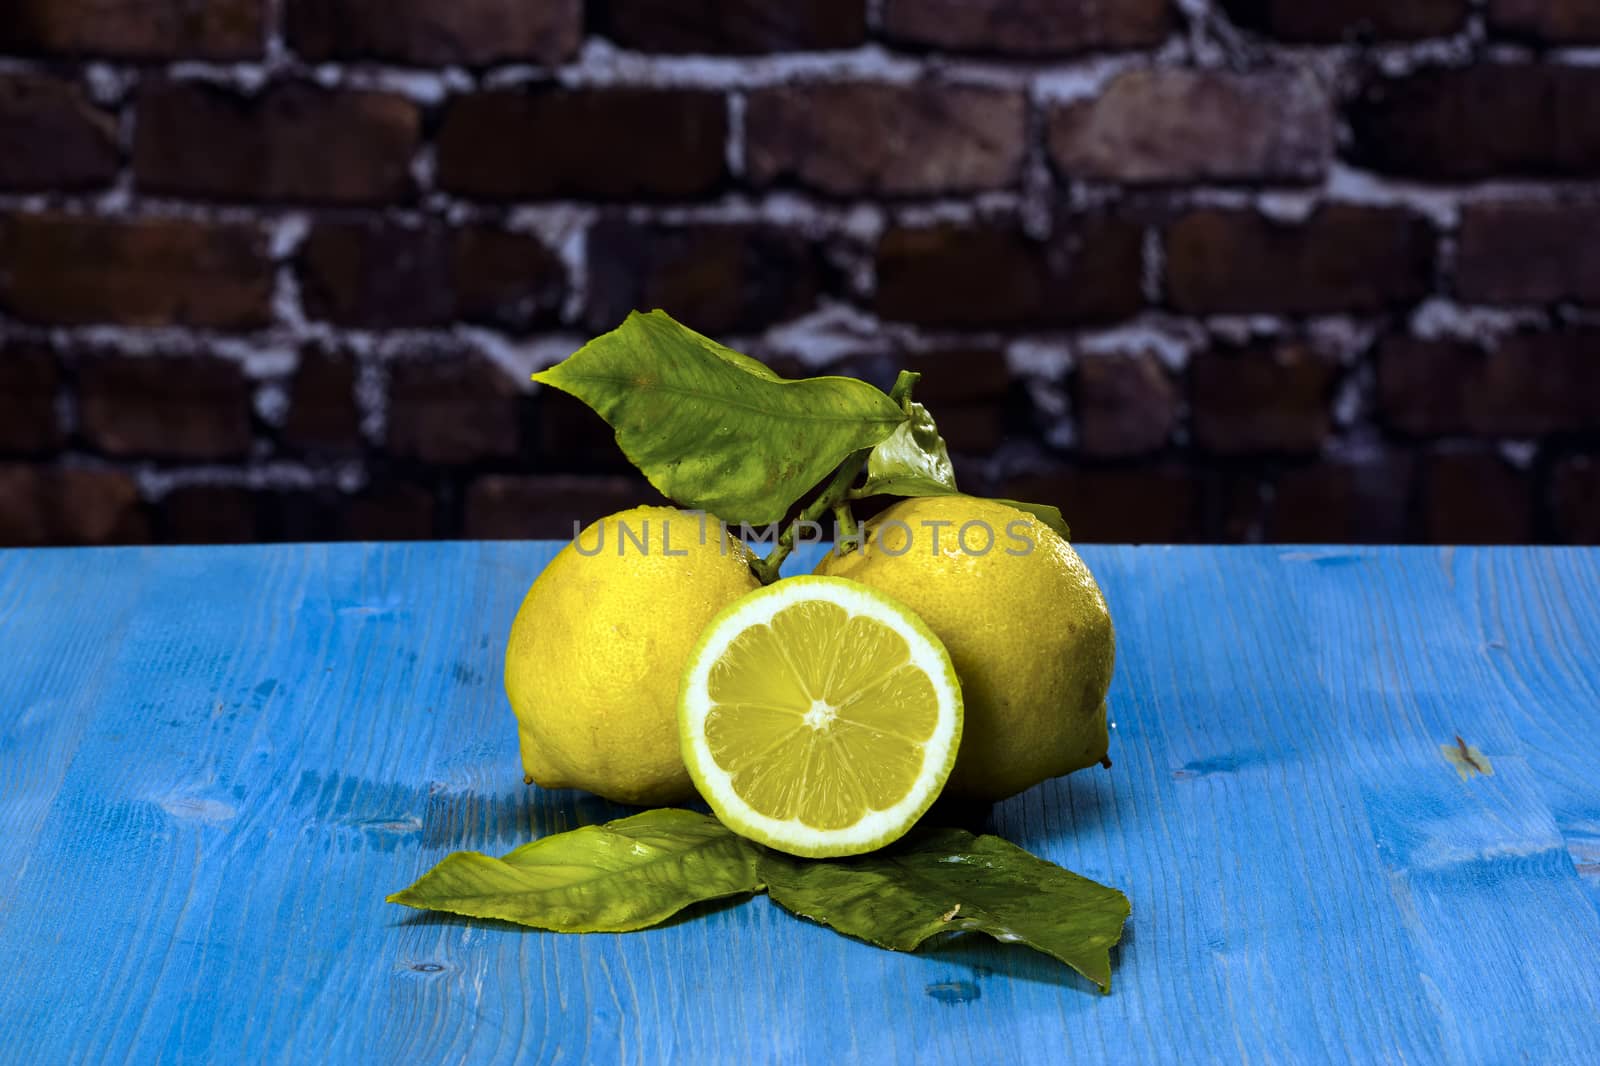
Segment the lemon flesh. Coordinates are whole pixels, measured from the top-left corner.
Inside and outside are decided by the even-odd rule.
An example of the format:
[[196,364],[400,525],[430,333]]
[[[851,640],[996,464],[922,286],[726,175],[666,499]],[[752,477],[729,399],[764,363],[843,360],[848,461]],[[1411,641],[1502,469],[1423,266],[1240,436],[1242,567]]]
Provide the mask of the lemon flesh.
[[949,656],[936,636],[907,607],[852,580],[798,576],[746,595],[721,612],[702,633],[684,674],[679,710],[682,757],[700,792],[721,820],[740,834],[792,854],[811,857],[843,856],[872,850],[899,838],[930,807],[953,767],[962,729],[962,696]]

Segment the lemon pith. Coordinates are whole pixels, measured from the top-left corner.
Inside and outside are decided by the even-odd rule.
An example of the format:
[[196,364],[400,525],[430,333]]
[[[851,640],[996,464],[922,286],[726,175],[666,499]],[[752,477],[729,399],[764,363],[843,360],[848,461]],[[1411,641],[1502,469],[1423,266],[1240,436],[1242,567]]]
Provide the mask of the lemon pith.
[[684,675],[679,711],[683,759],[702,795],[725,823],[747,836],[791,853],[816,857],[862,853],[897,839],[931,804],[953,765],[961,733],[961,693],[944,647],[916,616],[887,596],[843,579],[804,577],[783,581],[742,598],[719,614],[701,635]]

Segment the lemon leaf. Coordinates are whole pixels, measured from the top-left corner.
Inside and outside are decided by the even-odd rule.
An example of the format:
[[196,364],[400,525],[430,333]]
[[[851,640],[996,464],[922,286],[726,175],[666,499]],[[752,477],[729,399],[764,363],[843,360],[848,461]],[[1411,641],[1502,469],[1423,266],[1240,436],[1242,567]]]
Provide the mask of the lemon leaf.
[[861,496],[880,494],[907,496],[945,495],[958,493],[955,476],[946,445],[931,415],[923,404],[912,402],[906,405],[908,418],[870,452],[867,464],[867,480],[854,494]]
[[1013,500],[996,498],[995,502],[1003,504],[1031,514],[1052,529],[1065,540],[1071,540],[1070,530],[1060,510],[1054,506]]
[[568,932],[620,932],[654,926],[693,903],[759,891],[758,848],[710,816],[680,809],[658,809],[598,826],[590,826],[533,841],[498,859],[475,852],[453,852],[408,888],[387,897],[387,902],[474,917],[500,919],[548,930]]
[[946,933],[981,932],[1007,943],[1022,943],[1059,960],[1109,993],[1111,974],[1109,949],[1118,942],[1132,907],[1124,893],[1082,877],[992,835],[977,836],[960,829],[917,830],[898,845],[882,851],[849,859],[805,861],[770,851],[761,854],[760,873],[772,898],[787,910],[852,936],[892,950],[913,951],[933,936]]
[[[920,403],[906,402],[907,420],[872,449],[868,456],[866,482],[849,493],[852,499],[878,495],[917,497],[964,495],[957,487],[955,475],[946,444],[927,408]],[[1070,530],[1060,510],[1053,506],[1006,499],[996,501],[1033,515],[1066,540],[1070,540]]]
[[786,381],[759,362],[686,328],[658,309],[647,314],[633,312],[619,328],[594,339],[557,365],[533,375],[533,380],[571,394],[595,410],[612,426],[622,451],[659,491],[682,506],[705,510],[729,523],[774,523],[852,453],[878,444],[906,420],[906,415],[884,392],[858,379],[832,376]]

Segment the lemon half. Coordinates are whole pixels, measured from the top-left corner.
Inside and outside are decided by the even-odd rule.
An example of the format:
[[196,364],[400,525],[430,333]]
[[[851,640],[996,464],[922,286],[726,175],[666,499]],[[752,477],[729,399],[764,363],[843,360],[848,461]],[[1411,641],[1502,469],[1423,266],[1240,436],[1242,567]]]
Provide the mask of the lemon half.
[[847,579],[803,575],[760,589],[733,602],[712,620],[689,656],[678,705],[682,757],[701,794],[722,821],[737,832],[782,851],[809,857],[842,856],[870,851],[901,837],[934,801],[953,767],[962,731],[962,697],[955,671],[943,644],[913,612],[889,596]]

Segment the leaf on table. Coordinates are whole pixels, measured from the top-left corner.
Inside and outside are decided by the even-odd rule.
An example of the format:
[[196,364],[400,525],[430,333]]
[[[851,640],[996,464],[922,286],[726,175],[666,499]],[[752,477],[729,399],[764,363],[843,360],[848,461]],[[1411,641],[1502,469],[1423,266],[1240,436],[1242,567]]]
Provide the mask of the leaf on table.
[[784,380],[761,363],[682,326],[663,311],[632,313],[620,327],[589,342],[560,364],[533,375],[534,380],[572,394],[595,410],[614,428],[621,449],[657,489],[681,505],[705,510],[729,523],[767,524],[780,520],[800,497],[817,485],[851,453],[877,445],[906,420],[904,412],[882,391],[858,379],[834,376],[797,380]]
[[692,903],[759,891],[758,848],[710,816],[680,809],[658,809],[598,826],[590,826],[533,841],[498,859],[475,852],[452,852],[409,888],[386,897],[388,902],[475,917],[500,919],[543,929],[566,932],[619,932],[654,926]]
[[1023,943],[1057,959],[1110,992],[1110,948],[1118,942],[1131,905],[1121,892],[1074,874],[993,835],[976,836],[960,829],[920,830],[887,850],[843,860],[800,860],[769,850],[762,853],[759,871],[772,898],[789,911],[885,948],[910,952],[938,933],[983,932],[1005,943]]
[[884,494],[906,496],[933,496],[959,493],[946,444],[931,415],[923,404],[912,402],[907,405],[907,420],[873,448],[868,457],[866,482],[853,493],[857,496]]

